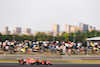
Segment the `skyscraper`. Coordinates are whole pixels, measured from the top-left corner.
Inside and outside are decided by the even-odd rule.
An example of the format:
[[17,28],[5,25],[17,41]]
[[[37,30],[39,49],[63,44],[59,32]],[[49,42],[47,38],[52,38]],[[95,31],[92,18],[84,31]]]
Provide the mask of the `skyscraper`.
[[4,34],[10,34],[10,31],[9,31],[7,26],[5,26],[4,29]]
[[96,29],[96,28],[87,24],[81,23],[78,25],[83,28],[83,32],[85,32],[90,29]]
[[93,28],[96,29],[96,27]]
[[83,30],[83,28],[78,26],[71,26],[71,31],[72,33],[80,31],[81,33]]
[[16,34],[21,34],[21,28],[19,27],[15,27],[15,31],[14,29],[15,33]]
[[24,34],[27,35],[31,35],[31,29],[29,28],[25,28],[24,30]]
[[53,24],[53,30],[52,28],[53,34],[53,36],[57,36],[58,33],[59,35],[59,30],[60,26],[57,24]]
[[90,25],[88,29],[92,29],[92,25],[91,27]]
[[71,33],[71,25],[65,24],[65,33]]

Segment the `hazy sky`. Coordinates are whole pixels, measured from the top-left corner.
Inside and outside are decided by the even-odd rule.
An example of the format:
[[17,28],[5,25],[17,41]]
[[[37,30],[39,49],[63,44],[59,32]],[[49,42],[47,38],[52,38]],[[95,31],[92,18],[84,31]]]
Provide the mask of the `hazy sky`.
[[60,30],[63,31],[64,31],[65,27],[65,24],[75,25],[79,26],[79,24],[80,22],[88,24],[96,27],[96,29],[100,29],[100,0],[0,0],[0,31],[2,31],[3,33],[4,27],[4,26],[8,26],[10,31],[14,30],[15,27],[22,27],[22,30],[24,30],[24,28],[31,28],[33,32],[34,31],[51,31],[52,29],[52,24],[55,23],[59,24],[60,26]]

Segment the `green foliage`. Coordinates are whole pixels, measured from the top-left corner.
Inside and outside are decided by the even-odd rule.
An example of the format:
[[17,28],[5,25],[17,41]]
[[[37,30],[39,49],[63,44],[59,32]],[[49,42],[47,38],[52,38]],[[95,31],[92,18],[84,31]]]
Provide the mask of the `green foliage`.
[[69,39],[69,34],[65,33],[61,36],[64,38],[64,41],[68,41]]
[[[52,41],[53,40],[53,36],[46,35],[44,32],[38,32],[36,36],[33,37],[31,34],[31,36],[23,35],[19,36],[21,35],[15,35],[15,40],[18,41],[31,40],[32,42],[35,38],[35,40],[42,41],[40,40],[45,41],[45,40]],[[86,38],[91,37],[100,36],[100,31],[93,31],[89,32],[88,30],[85,32],[81,32],[79,31],[75,33],[75,41],[81,41],[82,42],[86,40]],[[74,39],[74,33],[70,33],[70,34],[63,32],[63,33],[60,37],[58,34],[55,38],[55,40],[62,41],[70,41],[68,40],[73,41]],[[5,41],[7,39],[11,41],[13,41],[13,35],[2,35],[0,32],[0,41]],[[33,38],[34,38],[34,39],[33,39]]]
[[40,41],[44,40],[48,40],[49,38],[50,37],[43,32],[38,32],[36,36],[36,40]]

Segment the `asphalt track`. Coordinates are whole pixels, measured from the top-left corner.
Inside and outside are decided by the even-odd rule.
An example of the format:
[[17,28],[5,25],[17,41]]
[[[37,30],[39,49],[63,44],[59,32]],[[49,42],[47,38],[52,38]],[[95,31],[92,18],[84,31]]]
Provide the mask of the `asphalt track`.
[[0,67],[100,67],[100,64],[58,64],[46,65],[21,65],[18,63],[0,63]]

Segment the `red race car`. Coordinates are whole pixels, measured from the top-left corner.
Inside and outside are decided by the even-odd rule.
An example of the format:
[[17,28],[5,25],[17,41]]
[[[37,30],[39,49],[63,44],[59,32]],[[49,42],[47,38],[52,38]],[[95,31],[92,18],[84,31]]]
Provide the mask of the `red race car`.
[[21,65],[26,64],[31,65],[29,64],[34,64],[38,61],[35,59],[32,58],[28,59],[19,59],[19,62]]
[[51,62],[44,60],[40,62],[42,63],[40,64],[45,65],[52,65]]
[[32,58],[28,59],[19,59],[19,62],[21,65],[26,64],[31,65],[29,64],[34,64],[41,65],[39,64],[44,65],[51,65],[51,62],[44,60],[43,61],[38,59],[37,60]]

